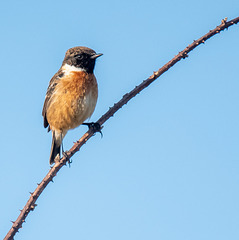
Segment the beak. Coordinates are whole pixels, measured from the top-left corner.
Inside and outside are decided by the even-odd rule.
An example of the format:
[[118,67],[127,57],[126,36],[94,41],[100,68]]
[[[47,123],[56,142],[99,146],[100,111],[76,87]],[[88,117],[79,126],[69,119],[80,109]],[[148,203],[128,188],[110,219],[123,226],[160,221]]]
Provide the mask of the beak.
[[89,58],[94,59],[95,59],[103,55],[104,54],[100,53],[98,54],[93,55]]

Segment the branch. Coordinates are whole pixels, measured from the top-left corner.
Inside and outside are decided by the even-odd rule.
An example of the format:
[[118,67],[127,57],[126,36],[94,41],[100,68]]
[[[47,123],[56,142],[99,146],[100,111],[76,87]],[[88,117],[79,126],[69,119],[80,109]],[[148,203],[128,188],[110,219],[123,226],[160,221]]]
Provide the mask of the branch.
[[[130,92],[124,95],[120,101],[116,103],[97,121],[101,126],[111,117],[124,105],[130,100],[147,87],[160,76],[170,68],[182,59],[188,58],[188,53],[190,52],[199,45],[203,43],[210,38],[231,26],[239,22],[239,17],[238,17],[230,21],[227,21],[227,18],[223,19],[220,25],[215,28],[216,29],[211,30],[206,34],[186,47],[183,51],[179,52],[176,56],[157,71],[152,74],[148,79],[144,80],[141,84],[137,86]],[[68,152],[66,152],[65,156],[61,158],[59,162],[55,163],[55,164],[49,171],[42,181],[31,195],[25,206],[21,211],[21,212],[17,219],[13,224],[11,228],[4,239],[4,240],[8,240],[12,239],[22,226],[29,212],[34,210],[37,205],[36,201],[49,182],[51,182],[58,172],[77,151],[94,135],[94,130],[89,130],[78,140]]]

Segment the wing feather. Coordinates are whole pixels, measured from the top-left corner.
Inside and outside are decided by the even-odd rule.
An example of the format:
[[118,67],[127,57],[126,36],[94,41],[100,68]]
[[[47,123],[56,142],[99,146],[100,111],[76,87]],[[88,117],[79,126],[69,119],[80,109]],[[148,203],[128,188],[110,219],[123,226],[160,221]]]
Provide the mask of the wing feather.
[[[60,80],[64,75],[64,72],[60,69],[52,78],[49,83],[49,85],[47,89],[46,95],[43,107],[42,114],[44,121],[44,126],[45,128],[48,127],[49,124],[47,118],[47,112],[50,100],[54,92],[56,87]],[[48,132],[50,129],[51,128],[48,128]]]

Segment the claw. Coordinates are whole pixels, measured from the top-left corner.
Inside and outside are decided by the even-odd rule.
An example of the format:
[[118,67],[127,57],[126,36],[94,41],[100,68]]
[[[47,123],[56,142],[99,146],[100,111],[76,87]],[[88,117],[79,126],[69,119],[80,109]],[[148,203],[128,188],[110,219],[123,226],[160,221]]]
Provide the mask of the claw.
[[82,123],[82,125],[84,125],[88,126],[89,130],[91,130],[95,132],[99,132],[101,135],[101,139],[103,136],[103,135],[101,131],[101,125],[97,122],[92,122],[88,123]]
[[63,155],[66,159],[69,165],[69,168],[72,162],[68,156],[67,153],[70,151],[63,151],[62,153]]

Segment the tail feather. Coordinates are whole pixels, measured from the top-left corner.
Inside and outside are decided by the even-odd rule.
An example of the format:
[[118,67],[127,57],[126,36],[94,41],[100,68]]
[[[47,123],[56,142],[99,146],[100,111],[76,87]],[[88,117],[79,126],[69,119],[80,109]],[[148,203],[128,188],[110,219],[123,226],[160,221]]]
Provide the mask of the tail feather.
[[50,157],[49,161],[51,165],[52,164],[56,161],[54,161],[57,155],[59,154],[59,158],[60,157],[61,141],[59,143],[59,139],[57,139],[55,135],[55,131],[52,131],[52,143]]

